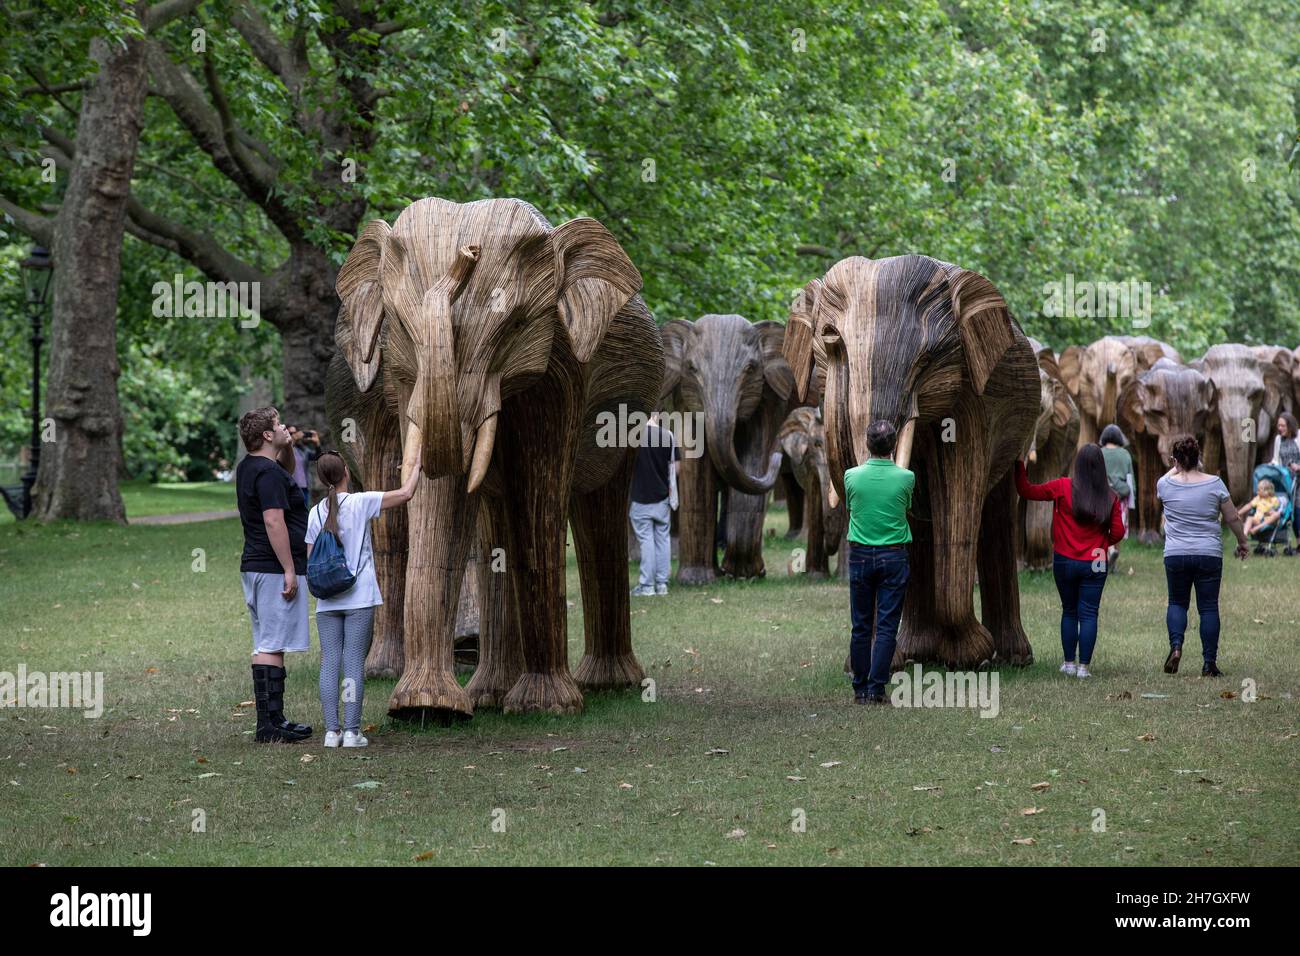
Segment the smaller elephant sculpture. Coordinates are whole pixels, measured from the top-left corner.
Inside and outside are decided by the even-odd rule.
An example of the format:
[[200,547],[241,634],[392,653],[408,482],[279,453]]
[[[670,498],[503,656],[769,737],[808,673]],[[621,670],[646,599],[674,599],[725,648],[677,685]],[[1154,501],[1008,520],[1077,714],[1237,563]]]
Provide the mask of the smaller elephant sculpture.
[[1256,461],[1256,445],[1262,441],[1270,441],[1271,429],[1263,435],[1258,433],[1260,412],[1265,395],[1265,380],[1262,366],[1251,347],[1237,344],[1223,344],[1210,347],[1203,357],[1187,364],[1213,381],[1217,398],[1214,419],[1207,428],[1205,444],[1203,448],[1203,467],[1207,474],[1220,474],[1225,480],[1234,502],[1240,505],[1252,497],[1251,474]]
[[[1043,483],[1067,474],[1077,447],[1080,416],[1061,374],[1055,354],[1051,348],[1031,338],[1029,342],[1037,358],[1039,369],[1040,399],[1039,412],[1029,450],[1027,472],[1032,483]],[[1019,505],[1021,555],[1025,567],[1032,570],[1050,569],[1053,561],[1051,530],[1053,502],[1021,499]]]
[[1217,392],[1213,382],[1199,371],[1166,359],[1161,359],[1124,388],[1118,402],[1119,425],[1131,442],[1135,473],[1137,510],[1136,537],[1141,543],[1159,543],[1161,506],[1156,495],[1156,482],[1170,467],[1173,443],[1181,436],[1192,435],[1205,446],[1207,427],[1218,424],[1215,415]]
[[1293,383],[1296,372],[1295,354],[1289,349],[1277,346],[1257,346],[1252,350],[1260,363],[1265,385],[1265,391],[1261,403],[1257,432],[1259,439],[1256,452],[1257,464],[1271,460],[1273,448],[1272,437],[1280,414],[1294,412],[1296,407],[1293,395]]
[[833,501],[833,489],[826,452],[824,430],[818,410],[807,406],[793,409],[782,426],[779,436],[780,447],[801,490],[805,504],[806,546],[802,572],[815,579],[829,576],[829,556],[837,551],[847,523],[847,514],[843,502]]
[[[685,456],[679,466],[679,566],[676,579],[683,584],[707,584],[719,574],[740,578],[763,577],[762,538],[767,497],[778,477],[782,459],[776,440],[790,406],[793,379],[781,351],[785,326],[773,321],[752,322],[739,315],[707,314],[695,321],[672,320],[660,328],[666,360],[662,399],[680,413],[703,416],[705,456]],[[725,554],[720,568],[717,564],[715,543],[719,493],[726,496]]]
[[1117,422],[1117,405],[1119,393],[1141,372],[1149,368],[1162,357],[1182,364],[1182,357],[1171,346],[1147,336],[1106,336],[1085,347],[1072,346],[1063,351],[1059,361],[1063,379],[1071,388],[1071,394],[1079,409],[1081,421],[1079,445],[1097,442],[1100,432],[1106,425]]

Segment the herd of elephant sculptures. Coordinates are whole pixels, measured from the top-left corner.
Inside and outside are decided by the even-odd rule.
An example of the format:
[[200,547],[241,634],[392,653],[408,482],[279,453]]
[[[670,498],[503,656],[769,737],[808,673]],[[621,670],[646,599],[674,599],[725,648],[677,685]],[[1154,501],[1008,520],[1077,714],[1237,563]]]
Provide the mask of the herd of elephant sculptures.
[[[1113,421],[1133,440],[1140,537],[1158,535],[1154,485],[1176,435],[1201,435],[1209,469],[1224,468],[1234,500],[1241,502],[1276,415],[1300,401],[1300,355],[1283,349],[1220,344],[1192,363],[1150,337],[1110,336],[1059,355],[1025,335],[993,283],[980,274],[921,255],[843,259],[800,291],[786,324],[716,314],[658,325],[639,294],[642,278],[616,239],[597,220],[579,218],[554,227],[530,204],[509,198],[459,203],[429,197],[410,204],[392,224],[372,220],[357,239],[338,275],[339,313],[326,392],[330,423],[363,487],[395,488],[416,464],[425,476],[407,507],[387,510],[373,524],[373,550],[382,594],[367,675],[399,678],[388,705],[394,717],[466,717],[477,708],[568,713],[582,709],[584,691],[639,687],[645,675],[632,650],[626,526],[635,442],[598,442],[598,416],[669,411],[698,414],[704,423],[704,451],[679,462],[678,583],[763,576],[762,539],[767,497],[780,481],[789,502],[792,535],[806,528],[805,573],[825,576],[835,550],[844,569],[843,472],[867,457],[863,436],[870,421],[888,419],[899,429],[897,461],[915,472],[910,579],[899,633],[897,663],[910,660],[963,668],[1033,662],[1020,617],[1016,568],[1050,563],[1050,505],[1017,502],[1011,465],[1027,452],[1033,481],[1066,474],[1075,449]],[[567,662],[566,530],[571,528],[583,605],[584,653],[574,672]],[[478,651],[474,673],[463,688],[454,673],[457,630],[467,592],[476,594]],[[723,558],[717,563],[717,515],[724,496]]]

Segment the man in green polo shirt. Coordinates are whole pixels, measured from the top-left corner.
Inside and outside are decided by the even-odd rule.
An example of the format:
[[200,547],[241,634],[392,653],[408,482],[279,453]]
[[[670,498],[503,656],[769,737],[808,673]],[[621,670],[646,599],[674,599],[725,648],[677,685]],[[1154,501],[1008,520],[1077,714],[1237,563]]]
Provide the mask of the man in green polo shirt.
[[883,705],[909,573],[907,545],[912,539],[907,517],[915,484],[915,473],[897,466],[892,459],[898,435],[892,424],[882,420],[870,424],[866,436],[870,456],[866,463],[846,471],[843,479],[849,516],[849,578],[852,627],[850,649],[855,703]]

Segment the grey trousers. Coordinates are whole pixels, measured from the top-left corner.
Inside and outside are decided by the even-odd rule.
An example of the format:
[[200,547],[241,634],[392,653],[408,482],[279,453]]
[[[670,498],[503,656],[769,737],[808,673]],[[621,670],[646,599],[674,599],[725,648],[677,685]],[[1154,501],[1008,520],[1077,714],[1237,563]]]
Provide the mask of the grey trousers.
[[339,732],[339,713],[340,664],[343,678],[343,699],[345,715],[343,729],[354,731],[360,730],[364,691],[364,667],[373,634],[374,606],[348,610],[317,612],[317,627],[321,648],[319,687],[324,721],[327,731]]
[[670,535],[670,519],[671,511],[669,503],[667,499],[651,504],[631,503],[630,519],[640,547],[640,562],[639,587],[667,586],[670,569],[671,554]]

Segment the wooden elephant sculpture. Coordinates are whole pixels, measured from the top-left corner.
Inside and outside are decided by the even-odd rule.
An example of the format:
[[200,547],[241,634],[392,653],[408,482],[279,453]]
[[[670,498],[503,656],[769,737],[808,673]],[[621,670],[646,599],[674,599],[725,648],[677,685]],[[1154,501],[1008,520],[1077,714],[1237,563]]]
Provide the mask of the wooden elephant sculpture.
[[1136,538],[1143,543],[1159,543],[1161,506],[1156,494],[1157,480],[1169,470],[1175,439],[1192,434],[1204,447],[1208,425],[1217,424],[1216,413],[1217,390],[1211,380],[1196,370],[1162,358],[1125,387],[1118,401],[1119,425],[1131,442],[1137,488],[1135,496],[1137,505]]
[[[1031,482],[1042,483],[1068,474],[1077,447],[1081,416],[1063,380],[1053,350],[1031,338],[1030,343],[1037,360],[1039,372],[1039,410],[1028,455],[1027,471]],[[1051,533],[1053,502],[1021,499],[1018,508],[1021,556],[1024,566],[1032,570],[1051,569],[1054,554]]]
[[[665,358],[663,399],[681,414],[702,416],[705,455],[685,455],[679,466],[679,565],[676,579],[683,584],[708,584],[718,573],[739,578],[763,577],[762,538],[767,497],[778,477],[782,459],[777,435],[790,407],[792,376],[781,350],[785,327],[774,321],[751,322],[742,316],[708,314],[695,321],[673,320],[661,327]],[[715,538],[719,495],[726,495],[725,549],[721,567],[716,564]]]
[[1256,461],[1256,446],[1261,442],[1271,443],[1271,429],[1263,435],[1258,434],[1260,413],[1265,395],[1265,382],[1262,364],[1249,346],[1234,344],[1221,344],[1210,347],[1203,357],[1187,364],[1204,375],[1214,384],[1216,400],[1213,418],[1207,427],[1203,455],[1203,470],[1209,474],[1221,474],[1235,503],[1242,504],[1254,495],[1250,477]]
[[1297,373],[1295,354],[1289,349],[1278,346],[1254,346],[1253,351],[1260,364],[1265,387],[1258,419],[1257,432],[1256,464],[1270,461],[1273,453],[1273,441],[1278,419],[1284,413],[1294,413],[1296,409],[1293,393],[1293,380]]
[[[502,706],[507,712],[574,712],[582,707],[582,690],[637,686],[644,677],[630,644],[626,537],[609,531],[625,525],[635,438],[609,432],[610,417],[623,422],[651,412],[660,393],[664,353],[652,317],[637,293],[642,279],[614,237],[596,220],[576,219],[553,228],[535,207],[514,199],[493,199],[461,204],[428,197],[408,205],[393,225],[377,220],[364,227],[339,273],[338,357],[331,367],[327,391],[336,418],[359,417],[363,471],[379,486],[395,485],[418,462],[424,476],[407,508],[405,582],[390,582],[384,600],[401,599],[405,667],[389,702],[389,714],[401,718],[469,716],[476,706]],[[453,633],[467,560],[476,539],[479,543],[480,655],[474,676],[464,689],[453,676]],[[572,525],[584,606],[585,654],[574,675],[568,668],[565,583],[566,525]]]
[[1097,442],[1101,430],[1108,424],[1116,423],[1118,396],[1131,381],[1163,357],[1182,364],[1182,357],[1171,346],[1147,336],[1107,336],[1085,347],[1071,346],[1063,351],[1058,361],[1062,375],[1080,412],[1079,445]]
[[825,444],[824,430],[818,409],[805,406],[793,409],[783,424],[779,434],[779,446],[802,493],[804,504],[804,523],[807,529],[806,545],[802,568],[809,577],[827,577],[829,573],[829,556],[837,552],[847,524],[847,513],[842,501],[832,502],[832,486]]
[[[867,460],[866,429],[875,420],[889,420],[898,430],[896,461],[917,474],[911,515],[910,578],[902,612],[895,667],[910,660],[939,662],[952,667],[979,667],[996,660],[1012,664],[1032,663],[1032,650],[1021,623],[1014,537],[1013,463],[1029,442],[1039,408],[1039,373],[1033,350],[998,290],[983,275],[924,256],[908,255],[878,260],[854,257],[838,261],[822,278],[806,285],[789,317],[784,348],[799,397],[805,399],[817,368],[825,368],[823,413],[831,478],[842,500],[844,471]],[[973,595],[977,567],[981,584],[982,622],[975,617]]]

